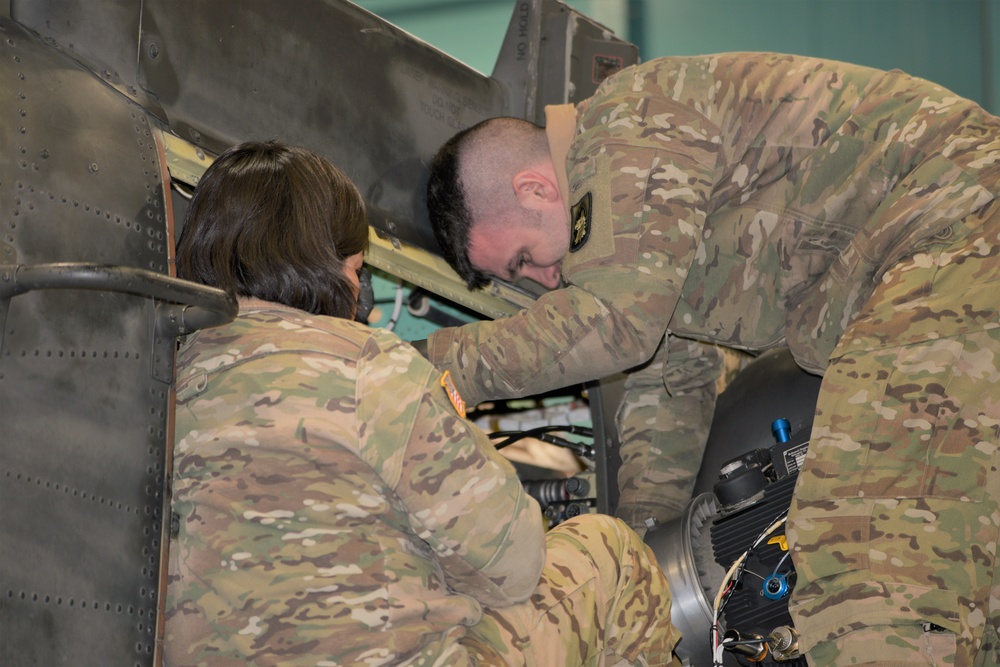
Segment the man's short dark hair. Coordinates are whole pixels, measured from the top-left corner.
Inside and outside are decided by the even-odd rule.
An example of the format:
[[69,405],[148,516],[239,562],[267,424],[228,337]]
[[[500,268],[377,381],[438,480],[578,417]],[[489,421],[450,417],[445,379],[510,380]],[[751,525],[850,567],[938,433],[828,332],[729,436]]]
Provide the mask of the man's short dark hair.
[[470,230],[473,222],[465,191],[460,178],[460,160],[466,137],[477,128],[473,126],[456,134],[440,148],[430,164],[427,191],[427,206],[434,233],[443,257],[465,281],[470,290],[481,288],[490,283],[490,276],[472,265],[469,258]]
[[352,318],[357,302],[350,282],[345,275],[345,259],[368,249],[368,228],[364,202],[357,188],[344,173],[325,158],[309,150],[272,141],[242,143],[222,153],[204,173],[194,193],[178,245],[177,276],[224,290],[235,297],[252,297],[283,304],[315,314]]

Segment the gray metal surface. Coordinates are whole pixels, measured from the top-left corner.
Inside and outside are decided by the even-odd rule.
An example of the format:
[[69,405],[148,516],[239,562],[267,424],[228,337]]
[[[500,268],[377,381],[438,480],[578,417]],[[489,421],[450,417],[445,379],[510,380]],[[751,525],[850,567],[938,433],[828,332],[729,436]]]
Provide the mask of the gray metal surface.
[[553,0],[514,3],[514,10],[492,76],[505,89],[505,113],[544,124],[544,105],[581,101],[591,95],[605,78],[622,68],[638,63],[638,47],[617,38],[610,30],[568,6]]
[[337,0],[297,0],[293,3],[259,0],[155,0],[90,3],[82,0],[11,0],[12,17],[51,41],[161,120],[174,134],[215,154],[240,140],[274,138],[316,149],[344,168],[365,194],[373,225],[388,236],[433,252],[437,249],[423,203],[427,163],[440,145],[458,130],[494,115],[512,115],[540,120],[542,105],[586,98],[615,65],[626,66],[637,62],[637,47],[614,37],[610,31],[556,0],[518,2],[492,77],[483,75],[354,4]]
[[175,134],[215,154],[240,140],[274,138],[316,149],[343,167],[362,190],[368,202],[372,224],[394,238],[426,248],[435,247],[423,207],[424,165],[439,145],[459,129],[503,111],[503,94],[497,83],[353,4],[328,0],[297,0],[293,5],[283,2],[220,0],[147,0],[143,2],[91,3],[78,0],[14,0],[12,16],[53,41],[154,114]]
[[[171,432],[170,389],[177,310],[140,295],[152,291],[162,297],[204,297],[206,306],[231,305],[215,322],[232,319],[236,304],[169,280],[169,214],[164,201],[160,155],[149,115],[95,77],[8,20],[0,18],[0,87],[6,92],[0,105],[0,142],[6,148],[0,164],[0,516],[0,665],[144,665],[153,664],[160,582],[161,520]],[[165,374],[155,355],[169,355]]]
[[711,645],[708,639],[713,619],[714,597],[725,575],[723,569],[714,561],[710,533],[711,523],[717,512],[716,499],[710,492],[694,496],[681,516],[655,530],[646,533],[645,541],[655,555],[669,583],[672,597],[671,620],[682,633],[682,640],[674,651],[687,665],[710,666],[713,660]]

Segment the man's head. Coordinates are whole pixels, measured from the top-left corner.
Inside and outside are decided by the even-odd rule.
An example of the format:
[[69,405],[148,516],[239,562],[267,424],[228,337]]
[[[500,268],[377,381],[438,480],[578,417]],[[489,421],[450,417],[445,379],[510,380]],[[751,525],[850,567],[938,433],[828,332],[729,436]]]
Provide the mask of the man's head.
[[557,287],[561,279],[561,263],[569,248],[568,214],[559,188],[544,129],[530,122],[513,118],[494,118],[482,122],[456,135],[441,148],[431,164],[427,196],[430,218],[443,256],[472,289],[482,287],[494,277],[509,281],[527,277],[549,288]]

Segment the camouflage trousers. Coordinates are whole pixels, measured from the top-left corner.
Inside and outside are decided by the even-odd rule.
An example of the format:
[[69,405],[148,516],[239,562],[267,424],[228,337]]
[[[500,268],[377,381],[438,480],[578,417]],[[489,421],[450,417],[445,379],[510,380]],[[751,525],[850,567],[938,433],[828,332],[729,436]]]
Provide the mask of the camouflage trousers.
[[996,571],[996,550],[1000,528],[1000,474],[998,464],[1000,409],[1000,203],[994,202],[988,211],[955,226],[888,271],[860,315],[849,326],[832,357],[822,383],[807,461],[798,481],[787,527],[798,578],[789,609],[811,665],[1000,665],[996,628],[1000,622],[1000,576]]
[[679,665],[671,653],[680,636],[670,621],[670,595],[667,583],[648,547],[622,521],[597,514],[577,517],[555,527],[546,536],[547,560],[536,591],[528,601],[506,608],[485,610],[481,621],[469,629],[462,643],[468,651],[473,664],[518,667],[595,666],[639,665],[644,666]]

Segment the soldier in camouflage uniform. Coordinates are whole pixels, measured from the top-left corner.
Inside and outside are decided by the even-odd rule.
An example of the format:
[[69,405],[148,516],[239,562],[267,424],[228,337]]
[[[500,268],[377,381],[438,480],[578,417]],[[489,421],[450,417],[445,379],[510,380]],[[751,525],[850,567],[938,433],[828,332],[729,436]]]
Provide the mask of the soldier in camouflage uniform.
[[273,143],[240,145],[223,154],[204,174],[193,200],[178,250],[179,276],[225,289],[240,299],[240,314],[232,323],[190,335],[179,353],[172,507],[179,528],[170,543],[165,642],[166,665],[534,665],[671,664],[677,636],[669,621],[670,596],[664,579],[647,547],[622,521],[594,515],[565,522],[546,534],[539,506],[524,491],[510,463],[496,452],[486,435],[465,419],[460,394],[412,347],[392,334],[353,322],[367,229],[361,196],[344,175],[317,154]]
[[468,402],[541,392],[627,370],[626,393],[618,415],[622,452],[620,515],[635,527],[674,516],[691,494],[713,409],[718,357],[704,341],[751,351],[787,345],[803,369],[824,375],[807,461],[798,481],[788,531],[799,576],[790,609],[812,664],[998,664],[996,631],[1000,618],[1000,587],[993,580],[1000,514],[997,457],[1000,404],[995,387],[1000,375],[1000,238],[1000,120],[945,88],[903,74],[790,55],[738,53],[661,59],[621,71],[581,104],[548,107],[546,129],[516,119],[491,119],[448,141],[432,164],[427,200],[442,252],[474,289],[494,276],[511,281],[525,276],[554,289],[512,318],[435,331],[427,340],[429,360],[450,372]]

